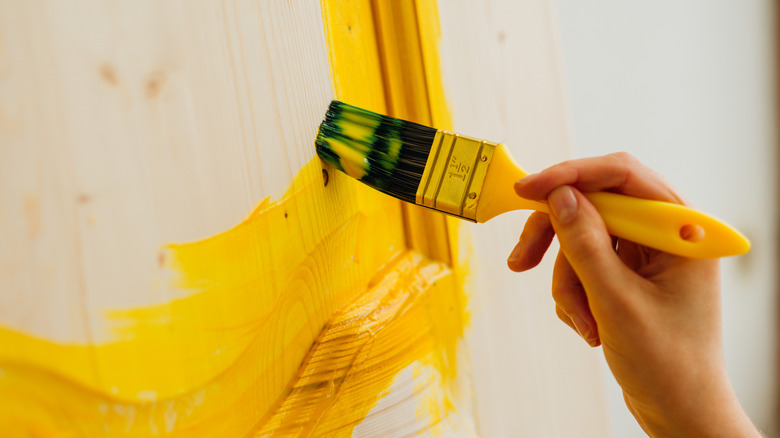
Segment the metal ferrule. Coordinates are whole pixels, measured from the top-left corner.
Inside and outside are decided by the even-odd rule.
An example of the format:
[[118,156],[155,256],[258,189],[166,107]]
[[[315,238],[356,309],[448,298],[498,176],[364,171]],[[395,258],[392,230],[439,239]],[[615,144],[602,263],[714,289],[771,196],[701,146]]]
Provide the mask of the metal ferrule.
[[436,134],[416,195],[416,203],[433,209],[476,222],[476,211],[483,185],[494,151],[498,144],[440,130]]

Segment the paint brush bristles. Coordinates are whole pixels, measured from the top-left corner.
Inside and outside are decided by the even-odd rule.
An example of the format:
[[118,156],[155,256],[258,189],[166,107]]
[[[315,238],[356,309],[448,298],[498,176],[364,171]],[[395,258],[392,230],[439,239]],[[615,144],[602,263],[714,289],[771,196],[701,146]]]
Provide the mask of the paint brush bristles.
[[437,130],[426,126],[382,115],[337,101],[332,101],[319,130],[316,142],[317,153],[323,160],[349,175],[382,192],[410,203],[415,203],[416,192],[423,174],[431,147]]
[[379,114],[337,101],[332,101],[319,130],[316,142],[317,152],[323,160],[373,188],[402,200],[473,221],[477,221],[476,208],[493,152],[497,144],[466,137],[407,121]]

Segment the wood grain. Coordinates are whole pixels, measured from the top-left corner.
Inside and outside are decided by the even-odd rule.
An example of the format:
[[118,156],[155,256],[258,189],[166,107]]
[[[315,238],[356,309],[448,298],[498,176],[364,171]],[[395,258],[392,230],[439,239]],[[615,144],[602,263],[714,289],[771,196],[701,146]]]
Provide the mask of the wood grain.
[[[315,0],[235,2],[144,1],[0,2],[0,324],[60,343],[99,343],[107,338],[103,311],[168,302],[182,293],[166,287],[164,243],[203,239],[236,225],[264,196],[280,194],[299,169],[315,155],[311,140],[333,92],[320,2]],[[476,273],[470,341],[476,405],[482,436],[606,436],[595,358],[555,319],[549,294],[549,267],[521,277],[507,272],[503,260],[519,234],[521,218],[514,214],[472,230]],[[533,171],[568,154],[565,115],[549,1],[442,2],[440,53],[446,94],[458,132],[507,141],[522,163]],[[375,88],[357,91],[368,101],[386,104]],[[361,71],[377,74],[376,62],[368,60]]]
[[[506,259],[518,238],[527,213],[509,213],[479,225],[468,224],[473,246],[472,329],[468,332],[477,416],[482,436],[504,436],[595,437],[608,436],[605,400],[600,380],[599,350],[592,350],[557,319],[550,294],[551,256],[533,272],[515,274],[506,267]],[[455,132],[505,143],[522,166],[533,172],[570,157],[568,126],[551,0],[496,1],[454,1],[440,4],[442,74]]]
[[332,94],[319,1],[297,2],[80,2],[3,2],[0,6],[0,66],[0,219],[0,269],[3,291],[0,295],[0,323],[24,328],[35,334],[62,341],[96,341],[94,317],[101,309],[133,306],[166,300],[170,295],[157,279],[159,246],[164,242],[196,240],[229,228],[242,219],[266,195],[278,195],[301,166],[315,155],[311,140]]

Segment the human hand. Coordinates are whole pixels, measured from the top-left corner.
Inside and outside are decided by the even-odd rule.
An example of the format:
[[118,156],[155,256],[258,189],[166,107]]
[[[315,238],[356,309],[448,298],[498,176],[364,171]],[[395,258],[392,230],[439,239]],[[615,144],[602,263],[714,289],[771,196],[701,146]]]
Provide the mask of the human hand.
[[760,436],[742,409],[732,389],[725,367],[722,342],[719,267],[718,260],[694,260],[668,254],[609,236],[601,218],[582,192],[609,191],[637,197],[684,204],[683,198],[657,174],[626,153],[565,162],[523,179],[514,185],[516,192],[524,198],[549,202],[551,214],[533,213],[508,261],[510,269],[519,272],[534,268],[540,261],[557,233],[561,247],[554,266],[552,291],[558,317],[578,333],[593,347],[601,345],[609,367],[622,388],[626,404],[644,430],[652,436]]

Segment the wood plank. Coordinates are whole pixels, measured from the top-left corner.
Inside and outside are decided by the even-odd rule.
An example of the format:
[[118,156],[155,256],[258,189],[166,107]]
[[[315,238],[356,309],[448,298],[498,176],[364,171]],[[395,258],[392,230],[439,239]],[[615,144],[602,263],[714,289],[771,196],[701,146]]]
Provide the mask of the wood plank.
[[[438,70],[434,69],[438,64],[438,49],[422,38],[425,29],[430,26],[438,26],[438,17],[433,6],[431,14],[422,15],[418,14],[418,5],[434,5],[434,0],[402,0],[390,2],[371,0],[377,36],[387,109],[384,113],[394,117],[444,129],[449,128],[450,120],[442,110],[446,105],[442,94],[428,93],[432,83],[436,83],[439,77]],[[430,258],[452,264],[454,249],[450,247],[450,236],[454,234],[455,228],[451,227],[446,216],[421,207],[404,204],[404,219],[408,245]],[[443,116],[434,120],[434,115]]]
[[91,341],[105,338],[94,315],[103,309],[146,304],[171,298],[170,292],[158,284],[158,250],[163,242],[195,240],[228,228],[241,220],[256,202],[268,195],[281,193],[297,170],[314,156],[312,138],[332,93],[319,2],[294,5],[284,2],[167,2],[84,3],[76,7],[58,2],[6,2],[0,5],[3,39],[2,120],[0,131],[3,157],[0,174],[0,216],[9,220],[0,235],[0,270],[7,293],[0,294],[0,322],[60,341]]
[[[21,121],[21,129],[0,129],[13,160],[1,163],[5,182],[25,181],[23,174],[40,167],[57,177],[29,188],[11,184],[3,194],[0,216],[14,217],[17,225],[6,237],[16,245],[0,249],[3,279],[19,285],[2,297],[16,306],[0,312],[0,338],[13,348],[0,351],[0,425],[22,427],[20,432],[66,430],[78,435],[171,433],[240,436],[261,426],[264,417],[293,385],[300,364],[331,315],[355,297],[398,271],[381,269],[405,246],[399,203],[340,175],[330,175],[325,185],[311,142],[332,93],[319,3],[291,4],[286,2],[220,3],[88,3],[73,8],[54,2],[0,6],[3,17],[23,17],[2,40],[24,41],[25,50],[11,51],[9,65],[20,66],[2,85],[23,91],[3,94],[3,110]],[[369,371],[360,378],[378,382],[374,391],[346,401],[370,409],[391,382],[406,390],[402,408],[367,413],[372,421],[411,421],[418,429],[430,429],[451,412],[441,388],[454,380],[446,371],[429,371],[423,375],[426,390],[420,393],[419,363],[456,360],[452,352],[464,326],[450,300],[454,275],[412,251],[420,290],[441,290],[447,305],[418,300],[416,322],[408,327],[423,341],[408,361],[391,364],[410,371],[406,380],[379,379]],[[341,6],[338,30],[364,48],[362,52],[339,50],[348,55],[333,88],[361,104],[382,112],[384,94],[376,54],[370,10]],[[61,258],[74,264],[62,272],[78,274],[60,290],[29,281],[52,267],[61,268]],[[385,295],[379,306],[408,305],[401,290],[374,287]],[[240,221],[265,195],[278,195],[297,173],[293,187],[276,203],[263,202],[246,221]],[[38,257],[49,253],[62,235],[65,254],[42,266]],[[15,253],[31,246],[28,240],[15,241],[18,232],[41,247],[20,264]],[[327,351],[325,363],[337,362],[339,351]],[[447,345],[439,345],[442,332],[455,335]],[[328,413],[338,424],[344,407]],[[412,341],[404,335],[390,340]]]
[[[305,3],[279,1],[226,4],[219,2],[87,2],[76,6],[57,2],[4,2],[0,7],[0,221],[10,226],[0,229],[0,323],[61,344],[105,342],[114,334],[106,324],[105,310],[169,303],[187,293],[170,286],[163,243],[194,241],[235,226],[265,196],[279,194],[314,153],[311,142],[323,111],[333,94],[319,2],[310,0]],[[552,51],[548,4],[539,1],[513,5],[506,1],[493,9],[483,4],[456,3],[442,11],[442,68],[463,87],[447,87],[458,129],[480,135],[496,128],[529,144],[545,144],[533,154],[519,156],[533,166],[560,156],[565,139]],[[573,410],[598,404],[582,400],[594,384],[592,362],[583,354],[571,358],[582,362],[577,368],[564,364],[575,340],[553,320],[540,316],[552,313],[548,297],[515,294],[515,278],[501,271],[484,269],[490,281],[477,287],[472,340],[477,399],[483,435],[522,432],[563,436],[576,430],[602,431],[600,410]],[[319,319],[300,336],[286,335],[281,339],[297,345],[283,363],[298,363],[329,311],[348,299],[345,293],[336,301],[324,286],[318,297],[287,308],[313,308]],[[292,365],[266,373],[276,386],[261,386],[251,362],[239,362],[221,383],[234,402],[245,395],[236,388],[253,378],[252,387],[273,393],[296,373]],[[504,267],[495,248],[509,247],[505,234],[473,232],[479,266]],[[342,88],[352,87],[355,102],[381,111],[385,94],[341,74]],[[347,268],[339,281],[368,281],[368,272],[384,263],[373,249],[364,247],[362,274]],[[223,431],[257,421],[258,399],[249,397],[231,422],[216,423]],[[372,57],[354,52],[348,68],[356,77],[381,71]],[[349,213],[360,218],[360,201],[373,195],[350,192],[356,183],[334,177],[339,193],[357,204]],[[382,431],[370,428],[410,413],[409,409],[387,416],[384,403],[366,425],[368,435]],[[464,64],[463,55],[506,70],[496,81],[486,81],[484,64]],[[73,408],[92,406],[93,415],[113,396],[79,392],[91,400]],[[397,395],[418,390],[411,371],[397,379]],[[361,228],[359,219],[347,226],[333,218],[333,229],[369,233],[380,221]],[[488,30],[503,29],[512,50],[502,53]],[[431,75],[427,75],[428,105],[435,122],[444,105],[430,95]],[[167,428],[166,414],[146,404],[148,418]],[[323,265],[311,262],[298,278],[305,284]],[[530,290],[544,284],[546,273],[517,287]],[[571,426],[559,424],[557,412],[571,414]],[[507,72],[518,71],[529,80],[519,85]],[[404,245],[395,238],[382,249],[390,252]],[[209,416],[233,404],[207,405]],[[345,243],[335,248],[345,255],[354,248]],[[306,180],[319,182],[319,172],[308,172]],[[88,377],[105,384],[111,380],[97,374]],[[523,27],[509,20],[511,16],[523,17]],[[151,399],[152,395],[143,391],[131,396]],[[395,202],[385,210],[398,217]],[[254,342],[253,357],[264,357]],[[423,58],[432,51],[421,42]],[[520,390],[509,395],[505,388],[511,385]],[[341,13],[366,13],[345,7]],[[96,365],[98,355],[85,353]],[[117,428],[124,418],[116,411]],[[204,314],[219,307],[203,306]],[[197,397],[178,400],[185,405]]]
[[[462,256],[474,260],[470,302],[472,327],[468,335],[478,422],[482,436],[571,436],[594,437],[608,436],[606,410],[598,360],[601,351],[588,349],[583,341],[557,320],[550,295],[551,257],[532,273],[514,274],[506,266],[506,258],[517,241],[527,213],[509,213],[480,225],[468,225],[474,251],[469,255],[467,243],[461,243]],[[441,18],[441,63],[444,87],[456,132],[506,143],[522,166],[533,172],[567,157],[570,152],[564,97],[551,0],[516,1],[453,1],[439,7]]]

